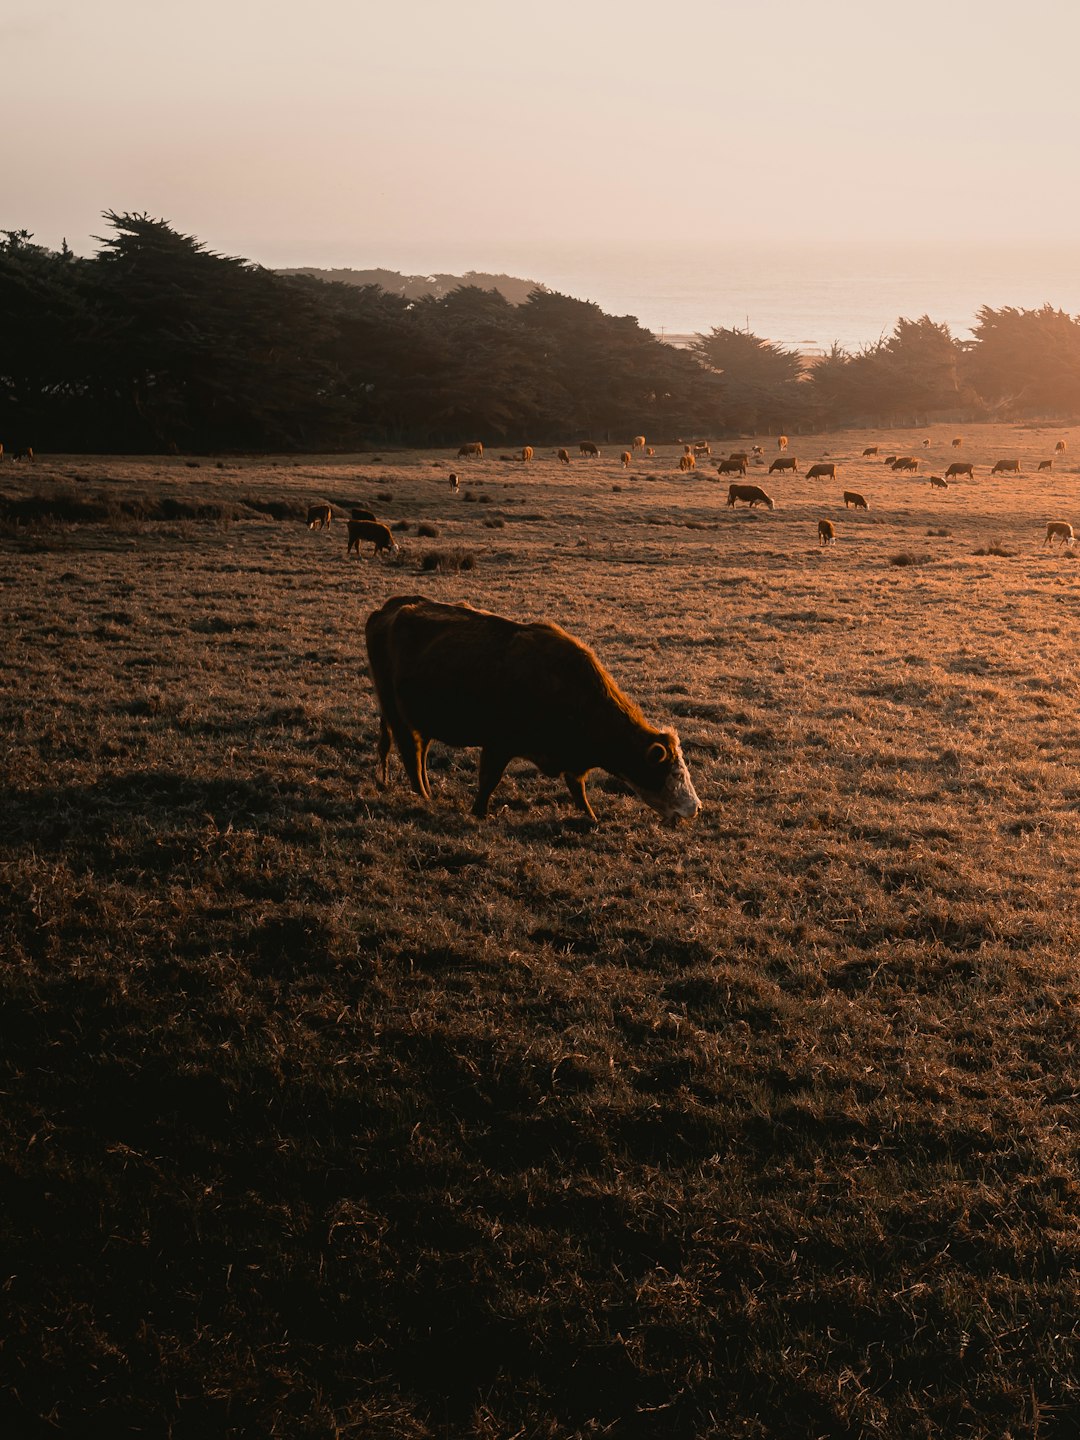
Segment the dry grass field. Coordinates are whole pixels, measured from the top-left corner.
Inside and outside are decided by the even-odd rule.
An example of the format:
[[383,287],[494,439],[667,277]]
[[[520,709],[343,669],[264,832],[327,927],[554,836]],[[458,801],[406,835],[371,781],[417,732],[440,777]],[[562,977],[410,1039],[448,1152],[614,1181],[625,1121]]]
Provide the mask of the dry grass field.
[[[622,470],[617,442],[597,461],[460,461],[434,451],[309,460],[45,458],[0,470],[0,583],[3,595],[2,1008],[0,1420],[9,1436],[496,1437],[1073,1437],[1080,1428],[1080,1171],[1078,637],[1080,568],[1070,548],[1042,546],[1047,520],[1080,521],[1080,431],[975,426],[792,438],[789,454],[839,464],[835,482],[750,472],[776,499],[775,511],[729,509],[713,466],[680,477],[675,446]],[[416,593],[559,623],[590,644],[651,721],[676,724],[703,808],[694,823],[671,827],[602,773],[589,786],[599,826],[574,815],[560,785],[515,762],[483,823],[470,817],[476,754],[432,748],[433,808],[417,804],[396,762],[389,791],[374,787],[377,722],[362,639],[365,616],[393,593]],[[309,533],[301,517],[313,500],[368,507],[393,526],[402,550],[391,560],[347,557],[345,524]],[[953,458],[975,462],[976,479],[930,488]],[[894,475],[880,460],[913,453],[922,473]],[[1015,456],[1022,476],[989,478],[994,461]],[[844,488],[865,493],[869,512],[844,511]],[[836,522],[836,544],[818,546],[820,517]],[[1064,434],[1071,450],[1037,475]]]

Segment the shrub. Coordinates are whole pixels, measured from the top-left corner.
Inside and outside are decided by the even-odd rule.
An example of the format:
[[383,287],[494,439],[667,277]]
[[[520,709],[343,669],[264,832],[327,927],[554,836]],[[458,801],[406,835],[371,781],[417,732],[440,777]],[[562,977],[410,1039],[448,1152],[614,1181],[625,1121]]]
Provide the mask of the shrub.
[[433,538],[437,538],[439,533],[438,528],[429,522],[421,522],[417,527],[417,533],[418,537]]
[[459,549],[452,550],[436,550],[425,552],[420,561],[420,570],[425,571],[453,572],[460,571],[470,571],[476,567],[476,556],[471,552]]

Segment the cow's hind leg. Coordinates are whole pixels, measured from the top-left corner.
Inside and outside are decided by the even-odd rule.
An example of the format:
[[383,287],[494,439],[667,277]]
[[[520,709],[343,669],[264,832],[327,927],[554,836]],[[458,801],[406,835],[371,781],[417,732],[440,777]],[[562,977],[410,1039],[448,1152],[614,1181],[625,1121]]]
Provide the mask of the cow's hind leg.
[[390,727],[384,716],[380,715],[380,730],[378,742],[378,758],[379,764],[378,785],[380,789],[386,789],[388,782],[388,767],[389,757],[392,746],[392,737]]
[[430,793],[426,786],[424,775],[423,760],[425,745],[420,735],[402,724],[393,727],[394,739],[411,787],[416,793],[426,800],[430,800]]
[[563,777],[568,790],[576,806],[581,810],[595,823],[596,817],[587,797],[585,787],[585,777],[581,775],[573,775],[566,773]]
[[478,818],[483,818],[487,815],[489,801],[502,776],[511,757],[488,749],[483,749],[481,753],[478,780],[478,787],[472,813]]

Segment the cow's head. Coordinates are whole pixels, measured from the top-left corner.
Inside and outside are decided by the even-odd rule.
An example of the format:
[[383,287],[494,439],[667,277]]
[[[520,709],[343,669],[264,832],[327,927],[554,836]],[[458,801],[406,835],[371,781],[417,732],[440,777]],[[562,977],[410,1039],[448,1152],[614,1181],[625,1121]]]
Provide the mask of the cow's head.
[[700,801],[694,789],[681,749],[677,735],[673,732],[661,732],[648,746],[639,774],[634,780],[627,777],[632,787],[642,800],[666,819],[670,820],[694,818],[700,808]]

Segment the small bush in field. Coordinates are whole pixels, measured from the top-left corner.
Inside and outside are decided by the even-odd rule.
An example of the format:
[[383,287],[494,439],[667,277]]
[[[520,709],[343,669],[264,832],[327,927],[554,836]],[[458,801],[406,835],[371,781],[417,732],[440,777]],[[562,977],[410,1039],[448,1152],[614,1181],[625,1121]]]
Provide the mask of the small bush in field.
[[438,528],[429,522],[421,522],[417,527],[417,533],[418,537],[433,538],[437,538],[439,533]]
[[435,550],[426,552],[420,559],[420,570],[425,571],[452,572],[473,570],[476,565],[476,557],[471,551],[457,550]]
[[393,498],[392,492],[382,491],[377,493],[376,498],[378,501],[387,503],[392,502]]
[[978,557],[988,556],[995,556],[1003,558],[1011,558],[1015,552],[1009,550],[1004,546],[1000,540],[995,539],[991,541],[985,546],[978,549],[973,553]]
[[952,533],[948,527],[932,527],[927,530],[927,535],[933,537],[949,537]]
[[892,565],[902,567],[923,564],[929,561],[930,557],[925,554],[917,554],[907,551],[891,555],[888,562]]
[[502,516],[494,515],[485,518],[483,522],[484,527],[491,529],[504,528],[506,522]]
[[466,490],[463,495],[462,498],[464,502],[475,503],[477,498],[471,490]]
[[493,497],[489,494],[486,493],[479,496],[479,503],[492,503]]
[[411,522],[405,519],[399,519],[389,527],[392,531],[399,532],[408,531],[411,527]]

